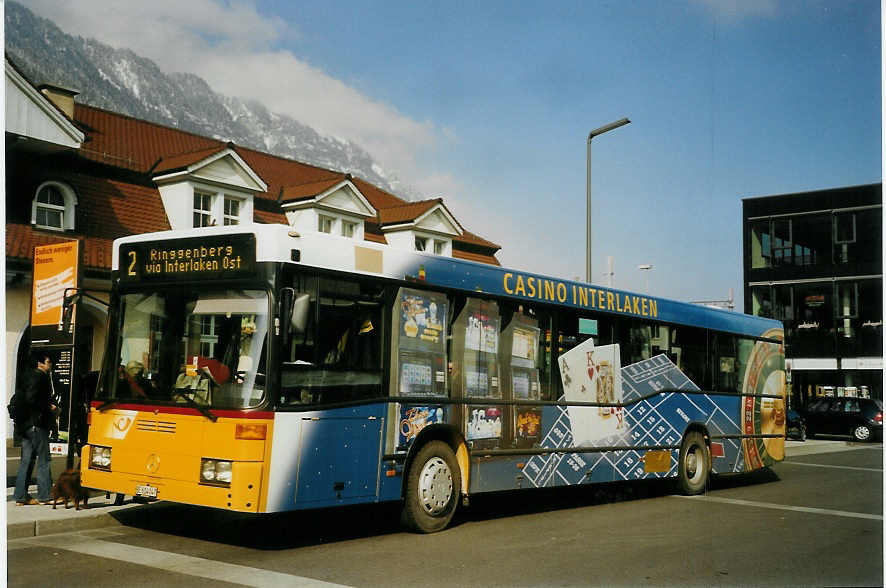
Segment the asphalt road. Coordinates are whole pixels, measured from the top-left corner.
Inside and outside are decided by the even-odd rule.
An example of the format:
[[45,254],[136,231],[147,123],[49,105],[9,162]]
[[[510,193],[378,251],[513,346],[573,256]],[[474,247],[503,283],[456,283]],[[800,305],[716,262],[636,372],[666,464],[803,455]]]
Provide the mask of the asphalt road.
[[618,484],[560,491],[528,491],[475,498],[470,508],[460,510],[452,527],[436,535],[411,535],[398,527],[396,508],[378,506],[253,517],[163,503],[119,513],[123,526],[14,540],[7,545],[9,586],[55,586],[61,583],[95,586],[249,585],[450,586],[610,586],[883,585],[883,445],[842,446],[839,452],[794,455],[768,472],[718,479],[704,496],[688,498],[673,495],[671,486],[664,483]]

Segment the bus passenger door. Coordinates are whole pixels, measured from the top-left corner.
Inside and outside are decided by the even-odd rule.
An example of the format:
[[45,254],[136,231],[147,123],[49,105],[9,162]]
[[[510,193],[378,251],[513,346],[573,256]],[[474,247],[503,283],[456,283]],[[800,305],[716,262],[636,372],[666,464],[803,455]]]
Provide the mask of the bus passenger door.
[[378,494],[381,443],[382,439],[382,420],[374,417],[346,417],[342,418],[306,418],[302,420],[300,451],[297,477],[296,504],[313,503],[333,504],[341,500],[374,497]]

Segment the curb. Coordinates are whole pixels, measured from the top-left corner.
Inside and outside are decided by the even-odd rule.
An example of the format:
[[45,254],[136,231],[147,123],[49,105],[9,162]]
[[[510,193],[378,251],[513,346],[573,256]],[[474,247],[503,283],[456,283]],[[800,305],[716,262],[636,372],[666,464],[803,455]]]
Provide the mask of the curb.
[[7,524],[7,540],[27,538],[45,535],[95,529],[121,525],[121,523],[109,513],[102,513],[92,516],[71,519],[49,520],[40,520]]

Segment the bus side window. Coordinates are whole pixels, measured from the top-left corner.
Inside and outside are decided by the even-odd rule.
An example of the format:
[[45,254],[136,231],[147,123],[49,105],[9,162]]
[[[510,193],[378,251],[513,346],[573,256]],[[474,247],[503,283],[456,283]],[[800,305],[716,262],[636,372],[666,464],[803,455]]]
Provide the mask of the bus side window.
[[281,377],[281,404],[333,404],[381,395],[381,368],[384,290],[382,286],[365,282],[297,275],[292,281],[296,294],[310,294],[307,326],[303,333],[294,334],[290,347],[284,355]]
[[318,333],[318,360],[322,365],[333,366],[343,369],[366,370],[379,370],[381,357],[381,318],[384,293],[382,287],[358,282],[320,279],[320,322],[323,326]]
[[650,324],[635,320],[631,320],[629,327],[629,340],[626,349],[622,349],[622,365],[630,365],[648,359],[653,356],[652,349],[652,327]]
[[307,313],[307,322],[304,331],[293,333],[289,352],[285,357],[286,362],[301,362],[313,364],[316,360],[314,356],[318,298],[317,291],[317,277],[300,274],[294,277],[292,286],[297,296],[307,294],[309,298],[309,305]]
[[737,338],[736,336],[720,333],[714,337],[714,347],[715,351],[714,360],[714,368],[716,372],[715,388],[717,391],[738,392],[738,368],[739,370],[738,359]]
[[533,309],[528,309],[528,312],[538,320],[539,334],[539,346],[537,362],[541,391],[541,400],[555,400],[552,393],[552,364],[551,341],[552,318],[550,314],[541,310],[534,312]]
[[669,352],[669,356],[683,373],[691,381],[701,390],[705,390],[711,387],[708,378],[708,360],[707,333],[704,329],[680,326],[670,328],[671,343]]

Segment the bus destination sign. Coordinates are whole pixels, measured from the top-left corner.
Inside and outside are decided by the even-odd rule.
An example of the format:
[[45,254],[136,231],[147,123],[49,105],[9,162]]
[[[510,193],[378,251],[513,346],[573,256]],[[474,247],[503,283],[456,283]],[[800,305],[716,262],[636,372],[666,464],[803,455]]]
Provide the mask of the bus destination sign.
[[234,279],[253,277],[256,272],[256,244],[254,234],[231,235],[132,243],[120,245],[120,279],[125,282],[154,281],[170,281]]

